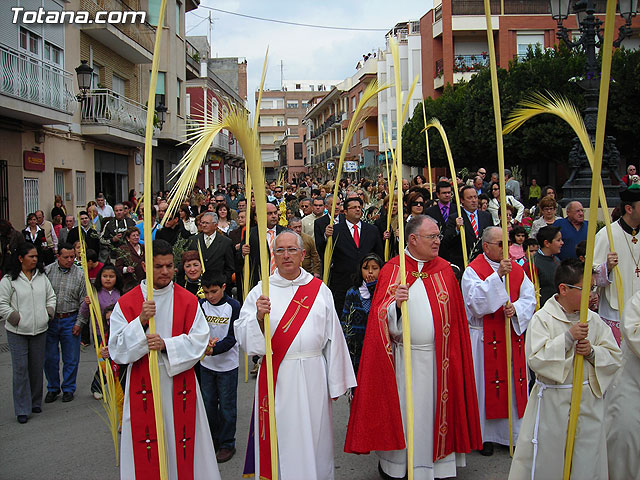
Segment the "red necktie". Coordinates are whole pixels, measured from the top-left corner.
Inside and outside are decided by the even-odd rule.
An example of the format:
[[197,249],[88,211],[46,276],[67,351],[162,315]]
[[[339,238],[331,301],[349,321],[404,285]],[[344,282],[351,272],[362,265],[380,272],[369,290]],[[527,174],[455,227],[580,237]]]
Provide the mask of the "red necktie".
[[354,229],[353,238],[357,248],[359,248],[359,243],[360,239],[359,238],[358,227],[357,225],[353,225],[353,231]]
[[267,231],[269,237],[268,240],[270,251],[270,274],[274,273],[276,267],[274,251],[275,245],[275,233],[272,229]]
[[475,215],[476,214],[472,213],[470,215],[471,224],[475,234],[476,238],[480,237],[479,236],[479,234],[477,224],[475,220]]

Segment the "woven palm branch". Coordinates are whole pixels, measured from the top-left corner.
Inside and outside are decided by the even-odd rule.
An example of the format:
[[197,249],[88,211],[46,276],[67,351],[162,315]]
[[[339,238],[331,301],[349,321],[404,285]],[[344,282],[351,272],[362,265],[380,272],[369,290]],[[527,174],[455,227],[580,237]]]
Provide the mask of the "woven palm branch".
[[[389,87],[387,86],[378,86],[378,82],[374,80],[366,87],[354,112],[344,137],[338,164],[336,167],[336,176],[333,195],[333,201],[330,214],[330,225],[335,216],[336,202],[337,202],[340,178],[348,149],[354,134],[362,125],[367,117],[365,110],[366,105],[380,92]],[[327,243],[327,247],[325,250],[323,280],[328,285],[329,272],[331,264],[331,255],[333,251],[333,238],[329,237]]]

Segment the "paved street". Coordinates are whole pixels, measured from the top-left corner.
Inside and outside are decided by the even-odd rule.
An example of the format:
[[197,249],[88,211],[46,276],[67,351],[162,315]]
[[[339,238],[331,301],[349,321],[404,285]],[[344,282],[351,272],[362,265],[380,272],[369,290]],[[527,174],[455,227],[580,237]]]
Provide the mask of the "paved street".
[[[0,399],[2,406],[0,413],[0,480],[61,479],[114,480],[120,477],[116,466],[113,447],[108,429],[100,417],[104,415],[102,402],[94,400],[89,391],[90,382],[95,370],[95,353],[89,349],[81,353],[77,395],[72,403],[62,403],[59,398],[55,403],[43,405],[43,413],[32,416],[26,425],[19,425],[13,413],[11,390],[11,361],[8,349],[4,322],[0,322]],[[342,452],[348,414],[348,403],[342,398],[334,404],[334,424],[336,459],[335,479],[373,480],[378,478],[376,458],[371,455],[362,456],[348,455]],[[245,385],[241,372],[238,395],[237,455],[230,461],[220,465],[222,479],[240,479],[246,445],[249,420],[255,382],[252,377]],[[510,462],[506,448],[498,448],[493,457],[485,458],[474,452],[467,456],[467,467],[459,471],[459,479],[503,479],[507,477]]]

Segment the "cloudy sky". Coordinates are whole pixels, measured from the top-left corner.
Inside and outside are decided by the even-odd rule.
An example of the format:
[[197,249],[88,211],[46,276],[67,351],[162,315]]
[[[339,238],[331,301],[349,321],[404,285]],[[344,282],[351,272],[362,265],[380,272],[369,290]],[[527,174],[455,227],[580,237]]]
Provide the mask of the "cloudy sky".
[[[384,46],[384,34],[398,22],[419,19],[432,7],[432,0],[419,1],[345,0],[324,0],[296,2],[281,0],[201,0],[200,8],[186,15],[186,35],[208,35],[210,30],[208,18],[210,12],[213,20],[211,30],[212,56],[229,56],[246,57],[248,64],[248,90],[249,104],[253,105],[253,93],[258,85],[265,52],[269,45],[269,61],[265,88],[276,89],[280,87],[280,61],[284,62],[284,80],[341,80],[355,73],[355,66],[364,54]],[[379,31],[333,30],[287,25],[241,17],[207,9],[207,6],[248,15],[299,23],[356,28],[381,29]]]

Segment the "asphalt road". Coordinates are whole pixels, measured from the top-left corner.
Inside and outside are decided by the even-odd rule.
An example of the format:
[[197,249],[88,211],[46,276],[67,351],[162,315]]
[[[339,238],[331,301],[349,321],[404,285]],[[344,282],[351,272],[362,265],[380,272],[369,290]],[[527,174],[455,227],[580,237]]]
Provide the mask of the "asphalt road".
[[[77,391],[73,402],[61,403],[60,396],[56,402],[43,405],[43,413],[31,415],[27,424],[19,424],[14,415],[12,397],[12,370],[4,322],[0,322],[0,425],[0,480],[7,480],[94,480],[117,480],[119,476],[111,436],[105,423],[102,402],[93,399],[89,388],[96,366],[95,354],[92,348],[81,352]],[[370,480],[378,479],[377,460],[374,455],[352,455],[342,453],[349,411],[348,403],[343,396],[334,405],[335,479]],[[219,466],[222,479],[241,479],[255,383],[255,378],[250,377],[245,384],[241,365],[238,392],[237,453],[232,460]],[[507,448],[497,447],[493,457],[482,457],[476,451],[467,456],[467,467],[458,470],[458,479],[507,479],[510,462]]]

